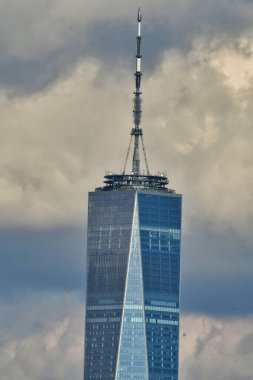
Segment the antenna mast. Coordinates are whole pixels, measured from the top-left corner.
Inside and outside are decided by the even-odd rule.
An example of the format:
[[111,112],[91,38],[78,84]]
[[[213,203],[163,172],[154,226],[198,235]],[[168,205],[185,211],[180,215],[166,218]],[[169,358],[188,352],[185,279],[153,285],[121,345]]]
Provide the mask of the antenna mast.
[[[167,186],[169,182],[165,174],[163,173],[155,175],[151,175],[149,171],[143,138],[143,133],[140,127],[142,110],[141,105],[141,80],[142,76],[141,67],[141,25],[142,17],[140,8],[139,7],[137,18],[138,25],[137,40],[136,65],[135,80],[134,102],[133,117],[134,126],[131,131],[131,135],[126,157],[122,173],[118,174],[110,172],[105,174],[104,181],[104,186],[96,189],[96,191],[114,191],[138,189],[167,192],[174,192],[174,190],[168,189]],[[127,174],[126,169],[129,155],[131,148],[131,144],[134,139],[134,143],[132,165],[131,173]],[[140,157],[139,146],[141,143],[143,151],[146,173],[141,174],[140,165]]]
[[141,95],[142,93],[140,89],[141,85],[141,79],[142,75],[141,70],[141,57],[142,59],[141,50],[141,25],[142,17],[140,8],[139,7],[137,18],[138,24],[137,41],[136,64],[135,81],[134,104],[133,115],[134,127],[131,131],[131,137],[123,170],[123,174],[125,174],[126,167],[133,137],[134,137],[134,145],[132,165],[132,169],[131,174],[137,176],[141,175],[140,168],[139,140],[140,137],[141,139],[146,169],[146,174],[149,175],[149,171],[143,138],[143,133],[140,127],[142,110],[141,106],[142,102]]
[[134,106],[133,114],[134,122],[135,127],[131,130],[131,136],[134,136],[134,148],[132,166],[132,174],[140,175],[140,167],[139,144],[139,137],[142,136],[142,129],[140,128],[141,120],[141,115],[142,111],[141,106],[142,99],[141,98],[141,93],[140,89],[141,85],[141,79],[142,75],[141,70],[141,38],[142,40],[141,33],[141,25],[142,17],[140,8],[139,8],[137,17],[138,25],[137,42],[136,65],[135,79]]

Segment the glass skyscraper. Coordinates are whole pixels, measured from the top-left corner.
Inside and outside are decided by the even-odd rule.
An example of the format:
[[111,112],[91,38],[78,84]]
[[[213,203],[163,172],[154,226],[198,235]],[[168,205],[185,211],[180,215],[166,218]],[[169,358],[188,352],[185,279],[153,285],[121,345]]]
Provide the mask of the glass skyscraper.
[[147,174],[140,174],[139,147],[139,140],[143,141],[140,125],[141,115],[140,83],[141,79],[141,57],[140,53],[141,35],[141,15],[139,10],[138,15],[138,26],[136,63],[136,86],[134,104],[134,127],[131,133],[131,142],[134,138],[134,148],[131,174],[126,174],[125,170],[120,174],[109,173],[105,177],[105,185],[89,193],[88,220],[86,317],[85,318],[85,353],[84,380],[178,380],[179,323],[180,248],[181,226],[181,196],[167,187],[168,181],[164,174],[151,175],[148,168],[145,151],[143,146]]

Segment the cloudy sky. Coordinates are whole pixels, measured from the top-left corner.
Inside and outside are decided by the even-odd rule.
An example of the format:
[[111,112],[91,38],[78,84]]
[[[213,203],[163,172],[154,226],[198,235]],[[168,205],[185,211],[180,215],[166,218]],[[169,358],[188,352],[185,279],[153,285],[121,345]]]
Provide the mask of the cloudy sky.
[[87,192],[102,184],[105,170],[119,171],[123,168],[132,122],[132,101],[137,7],[141,4],[143,13],[143,128],[150,169],[154,173],[165,170],[170,180],[170,187],[183,194],[182,284],[182,312],[180,364],[181,380],[241,380],[252,379],[253,331],[253,236],[253,142],[253,0],[156,0],[125,1],[121,0],[0,0],[0,258],[0,364],[1,380],[78,380],[82,379],[85,263]]

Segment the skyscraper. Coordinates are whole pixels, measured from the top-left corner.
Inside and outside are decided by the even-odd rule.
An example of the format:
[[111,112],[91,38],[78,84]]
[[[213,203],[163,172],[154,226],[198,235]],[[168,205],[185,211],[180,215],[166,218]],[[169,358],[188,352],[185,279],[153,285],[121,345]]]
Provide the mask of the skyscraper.
[[[134,103],[134,126],[131,132],[131,137],[124,169],[121,174],[108,173],[105,177],[104,186],[89,193],[87,255],[87,284],[85,330],[85,353],[84,380],[178,380],[179,316],[179,293],[181,218],[181,196],[167,187],[168,180],[165,174],[150,175],[143,140],[143,133],[140,127],[141,119],[141,14],[139,9],[137,18],[138,24]],[[126,168],[132,141],[134,139],[132,170],[127,175]],[[142,143],[146,173],[141,175],[139,147]]]

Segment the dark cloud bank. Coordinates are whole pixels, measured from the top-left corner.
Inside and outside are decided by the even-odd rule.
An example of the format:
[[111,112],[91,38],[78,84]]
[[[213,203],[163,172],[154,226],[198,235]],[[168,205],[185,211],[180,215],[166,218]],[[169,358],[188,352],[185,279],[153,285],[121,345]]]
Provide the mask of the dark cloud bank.
[[[36,3],[32,4],[25,0],[20,5],[2,0],[0,4],[1,10],[1,27],[2,37],[0,41],[0,84],[10,96],[23,95],[39,91],[49,86],[85,58],[92,56],[102,60],[111,67],[112,63],[123,62],[127,62],[129,66],[133,61],[135,46],[133,36],[133,32],[135,25],[135,9],[139,5],[129,4],[129,5],[108,0],[103,7],[99,7],[99,2],[83,1],[75,1],[72,5],[60,4],[55,1]],[[155,3],[142,1],[143,12],[145,17],[143,46],[144,50],[146,73],[155,68],[165,49],[173,48],[189,51],[192,46],[192,41],[201,36],[212,38],[216,35],[234,36],[251,30],[253,21],[252,12],[252,3],[248,1],[203,1],[199,0],[183,1],[179,4],[166,2],[162,0]]]
[[[253,313],[253,305],[249,300],[251,296],[253,281],[253,271],[252,246],[240,236],[220,235],[203,231],[198,235],[183,235],[182,263],[182,278],[181,287],[182,293],[181,306],[183,313],[203,313],[207,315],[221,317],[236,317]],[[0,294],[5,301],[21,296],[28,291],[41,293],[48,292],[75,293],[77,298],[84,302],[85,276],[86,232],[84,227],[77,227],[73,228],[56,228],[48,230],[0,230],[1,243]]]

